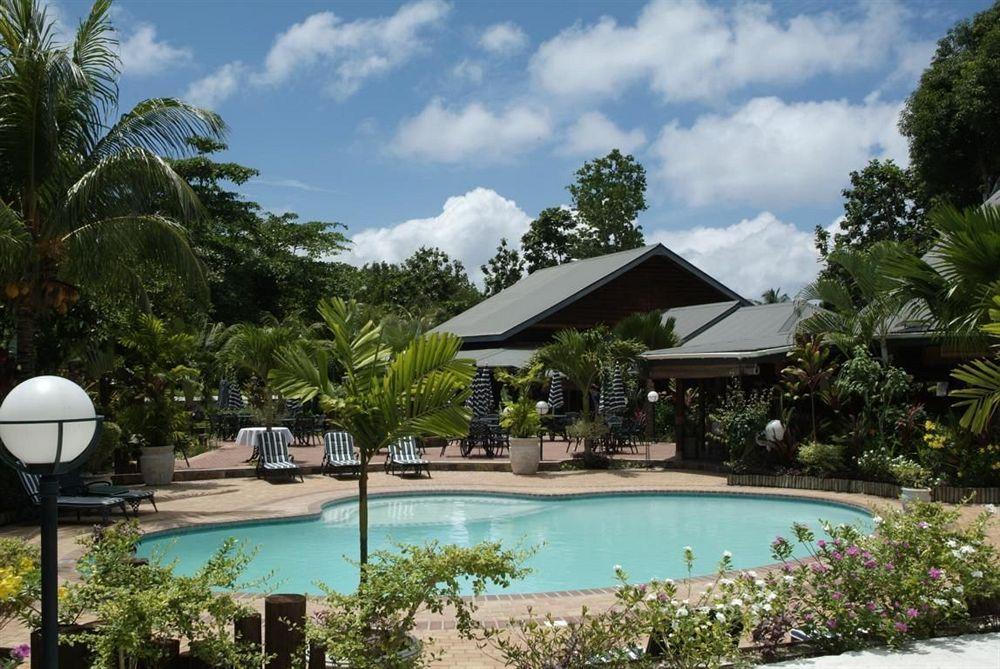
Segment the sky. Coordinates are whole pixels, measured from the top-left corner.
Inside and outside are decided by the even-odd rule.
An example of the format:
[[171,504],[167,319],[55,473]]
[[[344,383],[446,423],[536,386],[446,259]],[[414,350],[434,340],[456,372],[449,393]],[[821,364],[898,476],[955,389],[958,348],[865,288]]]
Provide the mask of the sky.
[[[260,169],[262,175],[240,190],[270,211],[343,224],[354,245],[338,259],[354,263],[402,260],[422,245],[437,246],[461,260],[475,281],[502,236],[515,244],[539,210],[570,203],[566,187],[582,163],[616,148],[633,154],[647,169],[649,209],[638,218],[648,242],[661,242],[746,297],[755,297],[771,286],[793,294],[818,271],[812,230],[837,225],[849,173],[877,157],[907,163],[906,143],[897,130],[898,113],[941,37],[955,22],[989,6],[988,0],[710,2],[705,0],[499,2],[442,0],[340,2],[191,0],[122,1],[114,7],[123,70],[120,84],[122,112],[145,97],[175,96],[219,112],[228,124],[226,159]],[[52,0],[49,4],[62,22],[71,26],[89,5],[75,0]]]

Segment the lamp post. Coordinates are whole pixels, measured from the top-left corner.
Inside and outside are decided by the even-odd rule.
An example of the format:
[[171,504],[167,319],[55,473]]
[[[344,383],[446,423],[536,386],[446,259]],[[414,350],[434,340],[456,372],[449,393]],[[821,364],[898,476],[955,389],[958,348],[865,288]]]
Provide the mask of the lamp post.
[[647,469],[651,466],[650,453],[651,442],[656,436],[656,405],[660,397],[658,393],[654,390],[650,390],[647,394],[647,400],[651,405],[651,439],[646,444],[645,465]]
[[541,418],[545,416],[549,412],[550,406],[546,401],[543,400],[536,403],[536,410],[540,418],[539,439],[539,461],[541,462],[543,458],[543,432],[541,426]]
[[39,495],[41,543],[41,598],[42,666],[46,669],[58,669],[58,553],[57,538],[58,516],[57,501],[59,490],[58,476],[80,465],[98,442],[102,417],[95,414],[94,407],[88,395],[81,387],[66,379],[54,376],[39,376],[24,381],[11,391],[0,406],[0,459],[21,473],[39,476]]

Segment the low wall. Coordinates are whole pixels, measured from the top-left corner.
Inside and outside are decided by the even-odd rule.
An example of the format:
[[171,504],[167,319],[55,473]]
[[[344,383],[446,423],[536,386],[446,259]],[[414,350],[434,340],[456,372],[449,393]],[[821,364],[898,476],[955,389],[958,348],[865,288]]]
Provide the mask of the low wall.
[[[770,487],[852,493],[856,493],[888,498],[899,498],[900,486],[892,483],[796,475],[739,474],[730,473],[727,477],[727,484],[735,486]],[[975,504],[1000,504],[1000,487],[985,487],[973,488],[949,486],[937,486],[932,489],[932,500],[950,503],[961,503],[967,500]]]

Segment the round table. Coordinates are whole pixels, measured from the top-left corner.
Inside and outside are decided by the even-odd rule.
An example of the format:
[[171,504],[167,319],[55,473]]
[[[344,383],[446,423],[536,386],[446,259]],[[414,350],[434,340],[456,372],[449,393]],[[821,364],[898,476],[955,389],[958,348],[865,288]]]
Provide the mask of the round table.
[[[236,437],[235,442],[238,446],[245,446],[256,447],[257,435],[267,430],[267,427],[247,427],[239,430]],[[280,433],[284,438],[286,445],[291,443],[294,438],[290,429],[286,427],[272,427],[272,431]]]

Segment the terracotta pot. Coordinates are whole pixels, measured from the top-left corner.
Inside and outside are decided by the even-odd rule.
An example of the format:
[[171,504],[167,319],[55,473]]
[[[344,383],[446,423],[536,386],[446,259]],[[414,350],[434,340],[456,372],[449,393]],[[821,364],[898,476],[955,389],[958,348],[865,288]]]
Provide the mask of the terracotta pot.
[[533,442],[521,443],[510,443],[510,457],[511,471],[517,475],[532,475],[537,473],[539,467],[540,453],[539,445]]
[[141,447],[140,466],[144,482],[148,485],[165,485],[171,483],[173,478],[175,462],[173,446],[164,446],[160,447]]

